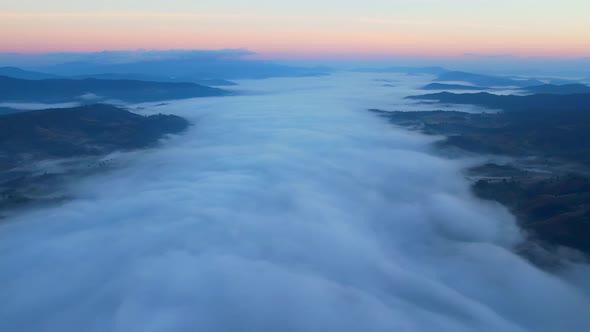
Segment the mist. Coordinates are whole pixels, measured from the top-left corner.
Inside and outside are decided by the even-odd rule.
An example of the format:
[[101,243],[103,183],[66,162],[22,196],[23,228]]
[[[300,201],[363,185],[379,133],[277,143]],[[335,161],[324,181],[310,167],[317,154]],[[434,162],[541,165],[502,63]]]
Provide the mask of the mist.
[[81,104],[77,102],[59,103],[48,104],[44,103],[24,103],[4,102],[0,102],[0,107],[4,107],[11,108],[17,110],[37,110],[51,108],[60,108],[75,107]]
[[[585,331],[590,324],[589,267],[571,264],[554,273],[541,270],[514,253],[514,247],[525,241],[511,214],[500,205],[475,199],[461,171],[471,161],[464,159],[447,159],[436,154],[432,145],[438,138],[402,130],[366,110],[372,108],[409,110],[422,108],[402,99],[429,81],[430,77],[365,73],[343,73],[330,76],[239,81],[235,96],[173,101],[165,105],[141,104],[143,114],[170,113],[188,118],[194,125],[184,134],[169,137],[156,149],[112,155],[119,168],[69,184],[73,199],[60,205],[25,212],[0,223],[0,282],[2,286],[0,325],[2,331],[462,331]],[[394,87],[384,86],[382,79],[392,80]]]

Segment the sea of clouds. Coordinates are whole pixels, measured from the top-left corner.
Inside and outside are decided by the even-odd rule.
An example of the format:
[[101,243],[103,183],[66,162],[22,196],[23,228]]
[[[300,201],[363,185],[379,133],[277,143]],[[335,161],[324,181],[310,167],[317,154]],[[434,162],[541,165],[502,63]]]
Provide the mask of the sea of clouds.
[[461,172],[466,161],[445,159],[432,153],[434,138],[398,129],[366,109],[421,109],[407,104],[401,97],[419,93],[415,88],[427,82],[428,77],[396,75],[340,74],[322,77],[240,81],[239,96],[176,101],[164,106],[143,105],[145,113],[172,113],[186,117],[194,124],[185,134],[169,138],[157,149],[115,155],[120,168],[70,184],[70,190],[76,198],[62,205],[30,211],[0,223],[0,331],[154,331],[453,331],[535,331],[586,331],[590,323],[590,296],[583,284],[590,274],[586,266],[569,266],[559,273],[544,272],[511,251],[523,238],[508,211],[497,204],[474,199]]

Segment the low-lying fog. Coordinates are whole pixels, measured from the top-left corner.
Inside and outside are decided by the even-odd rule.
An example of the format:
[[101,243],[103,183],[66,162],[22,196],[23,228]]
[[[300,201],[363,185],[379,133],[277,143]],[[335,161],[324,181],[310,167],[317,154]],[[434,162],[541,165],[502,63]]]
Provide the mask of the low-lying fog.
[[241,96],[176,101],[164,106],[143,105],[145,113],[172,113],[186,117],[194,123],[187,133],[165,141],[159,149],[115,155],[121,167],[72,185],[77,198],[62,205],[22,214],[0,224],[0,331],[400,331],[536,331],[586,331],[590,323],[590,299],[578,281],[590,274],[583,265],[563,271],[559,276],[543,272],[510,251],[522,239],[511,215],[501,206],[476,200],[460,172],[463,162],[443,159],[432,154],[432,138],[398,129],[369,112],[369,108],[420,109],[403,105],[402,96],[421,93],[413,88],[425,84],[429,77],[394,75],[342,74],[327,77],[278,79],[240,82]]

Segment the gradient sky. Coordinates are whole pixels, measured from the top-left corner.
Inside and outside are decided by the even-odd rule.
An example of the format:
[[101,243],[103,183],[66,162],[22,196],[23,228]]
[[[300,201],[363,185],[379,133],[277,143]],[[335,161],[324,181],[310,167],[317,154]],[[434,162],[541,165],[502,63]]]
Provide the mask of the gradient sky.
[[590,1],[586,0],[392,0],[299,0],[295,1],[247,0],[107,0],[95,1],[73,0],[0,0],[0,52],[90,51],[132,49],[190,49],[247,48],[270,56],[305,57],[355,56],[376,57],[390,55],[453,56],[467,53],[570,57],[590,56]]

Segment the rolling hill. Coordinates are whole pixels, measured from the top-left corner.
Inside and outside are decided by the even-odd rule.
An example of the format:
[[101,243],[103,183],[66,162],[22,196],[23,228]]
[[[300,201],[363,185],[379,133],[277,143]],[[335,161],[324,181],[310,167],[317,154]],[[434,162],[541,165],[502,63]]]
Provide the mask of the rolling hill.
[[182,118],[171,115],[162,115],[142,116],[111,105],[96,104],[71,108],[42,110],[16,113],[0,116],[0,148],[3,158],[16,159],[20,155],[26,155],[38,158],[69,157],[104,154],[116,150],[122,150],[142,148],[155,143],[165,134],[179,132],[187,128],[188,122]]
[[4,76],[21,79],[34,80],[50,79],[59,78],[59,76],[40,72],[24,70],[20,68],[14,67],[0,67],[0,76]]
[[136,103],[200,97],[218,96],[227,95],[226,91],[219,89],[192,83],[181,83],[153,82],[130,80],[109,80],[87,79],[82,80],[62,79],[30,80],[17,79],[0,75],[0,102],[28,102],[57,103],[77,101],[84,102],[94,102],[109,100],[118,100],[124,102]]
[[[89,175],[108,165],[99,159],[110,153],[119,150],[131,150],[152,147],[166,134],[180,133],[190,125],[187,120],[177,116],[160,114],[149,116],[143,116],[113,106],[97,104],[72,108],[31,111],[0,116],[0,221],[3,214],[33,204],[52,204],[68,199],[64,193],[64,185],[74,177]],[[61,158],[69,158],[67,167],[37,171],[29,166],[38,161],[53,159],[65,161]]]
[[77,75],[69,78],[76,79],[90,79],[113,80],[133,80],[157,82],[163,82],[186,83],[184,82],[194,83],[207,86],[234,86],[238,84],[229,80],[219,79],[206,79],[193,76],[182,76],[178,77],[160,76],[126,73],[105,73],[101,74],[95,74]]
[[477,86],[490,87],[523,87],[540,85],[544,82],[534,79],[524,79],[508,77],[487,75],[457,71],[443,72],[434,80],[437,82],[466,82]]
[[[527,232],[533,241],[539,241],[544,246],[564,246],[576,249],[590,256],[590,204],[590,136],[590,107],[561,109],[557,105],[555,109],[536,110],[532,108],[496,113],[472,113],[448,111],[419,111],[397,112],[374,111],[396,125],[419,130],[423,133],[448,137],[436,145],[454,154],[458,149],[478,154],[511,156],[509,165],[488,164],[468,170],[472,182],[472,189],[478,197],[499,202],[511,209],[521,225]],[[512,100],[511,96],[500,96],[500,100]],[[557,100],[563,100],[562,95],[550,95]]]
[[582,84],[571,84],[561,85],[545,84],[545,85],[526,87],[520,90],[530,93],[537,94],[581,94],[590,93],[590,87],[586,85]]
[[537,115],[542,112],[549,113],[559,116],[559,112],[573,111],[575,114],[590,113],[590,93],[584,94],[559,95],[557,94],[538,94],[525,96],[507,95],[497,95],[484,92],[476,93],[457,94],[446,92],[406,97],[406,99],[435,101],[435,102],[455,104],[469,104],[494,109],[500,109],[511,112],[526,111],[535,111]]
[[470,90],[477,91],[488,90],[488,88],[484,87],[473,86],[457,84],[432,83],[421,88],[421,89],[426,90],[463,90],[467,91]]

